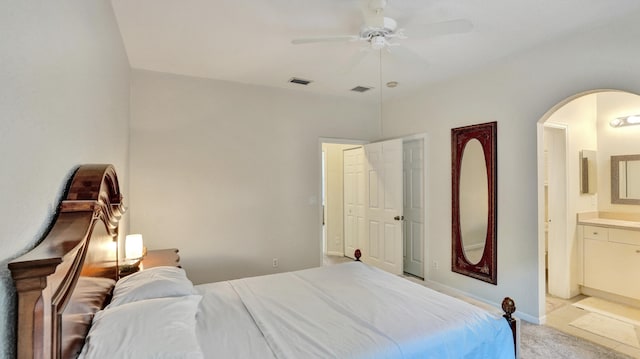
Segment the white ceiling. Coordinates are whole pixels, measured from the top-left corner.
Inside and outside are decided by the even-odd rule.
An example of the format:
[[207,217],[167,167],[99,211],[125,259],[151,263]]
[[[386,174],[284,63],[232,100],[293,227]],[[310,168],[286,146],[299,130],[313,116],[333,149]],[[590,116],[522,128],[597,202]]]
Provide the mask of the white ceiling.
[[[392,53],[369,50],[361,62],[352,68],[353,57],[367,44],[359,42],[332,42],[292,45],[291,40],[297,38],[358,34],[363,21],[360,0],[111,0],[132,67],[142,69],[245,83],[369,99],[380,99],[379,88],[388,81],[397,81],[400,85],[394,89],[383,87],[383,96],[396,95],[461,74],[565,34],[597,26],[629,12],[640,10],[640,0],[389,0],[383,15],[395,19],[409,38],[397,41],[402,49],[391,48]],[[430,38],[412,38],[411,34],[424,25],[453,19],[469,19],[473,25],[471,32]],[[314,81],[307,87],[287,83],[292,76]],[[358,85],[376,88],[364,94],[348,91]],[[414,59],[403,55],[403,49],[415,54]]]

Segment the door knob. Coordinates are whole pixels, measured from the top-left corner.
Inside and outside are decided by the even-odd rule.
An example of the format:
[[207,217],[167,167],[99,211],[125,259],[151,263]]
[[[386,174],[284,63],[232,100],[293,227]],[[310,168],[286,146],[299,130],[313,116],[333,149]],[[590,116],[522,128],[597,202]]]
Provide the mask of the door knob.
[[404,216],[395,216],[394,219],[395,220],[397,221],[404,220]]

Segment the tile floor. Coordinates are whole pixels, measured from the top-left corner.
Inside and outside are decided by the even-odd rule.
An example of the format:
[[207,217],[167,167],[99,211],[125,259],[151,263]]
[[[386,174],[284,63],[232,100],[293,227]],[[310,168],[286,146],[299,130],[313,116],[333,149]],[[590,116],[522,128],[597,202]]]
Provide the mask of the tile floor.
[[[621,343],[605,337],[594,334],[589,332],[569,325],[568,324],[589,312],[571,305],[587,297],[583,295],[580,295],[570,299],[562,299],[551,296],[547,296],[546,303],[547,314],[546,325],[554,328],[571,335],[591,341],[611,349],[625,354],[635,358],[640,358],[640,349],[632,346]],[[637,333],[640,339],[640,331],[636,329]]]

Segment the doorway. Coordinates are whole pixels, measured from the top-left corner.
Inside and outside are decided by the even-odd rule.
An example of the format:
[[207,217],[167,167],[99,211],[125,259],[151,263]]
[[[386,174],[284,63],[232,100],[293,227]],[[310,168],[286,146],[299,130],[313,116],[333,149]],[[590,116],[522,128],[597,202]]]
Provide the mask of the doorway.
[[[365,193],[365,188],[358,189],[355,183],[364,181],[365,175],[362,160],[358,154],[364,154],[363,142],[337,139],[321,139],[320,144],[323,155],[322,204],[322,219],[325,224],[322,228],[326,234],[321,236],[323,262],[327,262],[326,256],[353,257],[353,251],[361,246],[362,239],[357,236],[365,233],[364,208],[363,204]],[[420,134],[402,138],[402,187],[400,217],[404,216],[402,228],[400,273],[405,272],[420,278],[425,277],[426,248],[425,227],[427,222],[425,206],[427,199],[425,191],[426,171],[426,135]],[[350,242],[348,233],[355,233]],[[354,190],[352,196],[347,193],[348,189]]]
[[344,168],[343,151],[361,147],[364,142],[352,140],[337,140],[325,139],[321,140],[322,166],[321,172],[322,176],[321,182],[322,186],[321,193],[322,213],[321,248],[322,260],[326,256],[341,257],[345,256],[344,231],[344,189],[345,183],[343,167]]
[[[640,152],[637,140],[640,128],[620,129],[611,124],[612,120],[640,112],[640,96],[619,91],[606,90],[589,92],[575,95],[554,106],[538,123],[539,241],[539,291],[541,319],[543,323],[576,336],[593,339],[593,332],[604,339],[601,344],[616,350],[638,352],[637,345],[631,346],[616,335],[630,329],[631,337],[640,332],[640,327],[635,323],[636,312],[640,313],[637,300],[604,290],[592,289],[587,279],[588,273],[594,273],[585,261],[590,254],[585,251],[584,225],[577,218],[613,218],[638,213],[637,207],[617,205],[611,201],[611,156],[616,155]],[[588,172],[588,179],[598,179],[585,190],[584,153],[590,153],[595,159],[593,173]],[[599,261],[604,256],[598,251],[595,255]],[[616,276],[611,276],[610,281],[618,280]],[[634,281],[627,286],[635,285]]]
[[355,260],[355,251],[360,248],[364,240],[365,207],[364,198],[364,187],[358,184],[364,182],[364,162],[365,154],[362,145],[361,146],[343,149],[343,183],[344,197],[343,201],[344,217],[343,227],[344,231],[344,256]]

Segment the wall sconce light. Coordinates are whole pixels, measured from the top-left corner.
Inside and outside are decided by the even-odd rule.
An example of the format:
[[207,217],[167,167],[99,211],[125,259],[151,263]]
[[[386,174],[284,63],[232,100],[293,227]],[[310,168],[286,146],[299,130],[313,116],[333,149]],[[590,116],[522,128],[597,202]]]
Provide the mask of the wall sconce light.
[[615,118],[614,120],[610,121],[610,126],[613,127],[620,127],[625,126],[636,125],[640,124],[640,115],[630,115],[632,116],[627,116]]
[[144,251],[143,238],[141,234],[131,234],[126,236],[125,241],[125,259],[134,260],[141,259],[144,255]]

